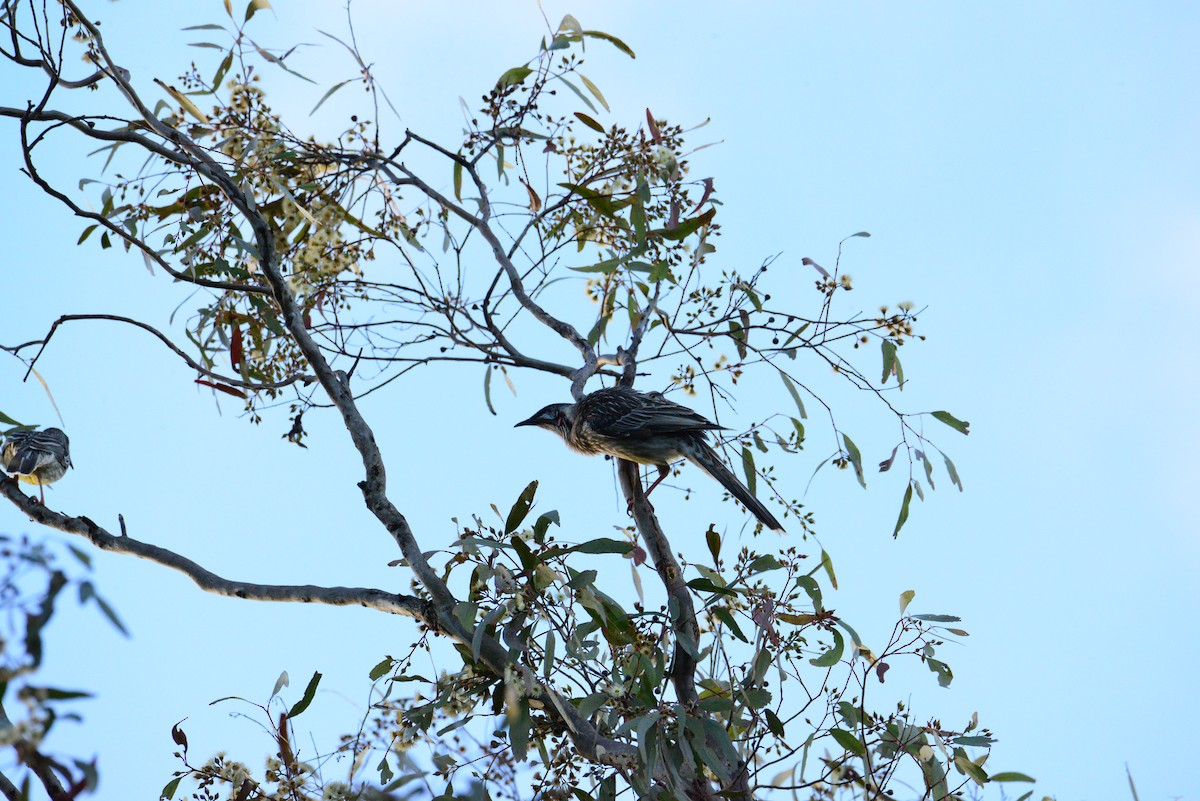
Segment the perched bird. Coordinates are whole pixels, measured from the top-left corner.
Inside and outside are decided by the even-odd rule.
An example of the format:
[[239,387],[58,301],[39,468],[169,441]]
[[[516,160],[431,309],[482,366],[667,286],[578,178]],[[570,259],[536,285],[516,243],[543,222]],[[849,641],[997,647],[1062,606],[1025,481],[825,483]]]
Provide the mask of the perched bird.
[[670,474],[669,461],[684,457],[720,483],[768,528],[783,532],[783,527],[771,513],[725,465],[706,440],[706,432],[723,429],[694,411],[669,400],[657,392],[645,393],[622,387],[599,389],[585,396],[576,403],[550,404],[516,426],[536,426],[558,433],[571,449],[590,455],[604,453],[636,463],[657,466],[661,475],[647,490],[646,495]]
[[22,482],[38,485],[41,499],[44,504],[44,486],[60,479],[71,465],[68,436],[59,428],[49,428],[42,431],[15,431],[8,435],[0,452],[0,467]]

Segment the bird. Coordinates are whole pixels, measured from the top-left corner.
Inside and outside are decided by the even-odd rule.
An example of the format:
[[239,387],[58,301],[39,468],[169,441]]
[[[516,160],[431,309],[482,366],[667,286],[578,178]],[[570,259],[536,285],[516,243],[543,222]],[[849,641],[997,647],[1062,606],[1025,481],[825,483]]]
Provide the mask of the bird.
[[0,454],[0,466],[18,480],[26,483],[38,485],[40,500],[44,504],[44,486],[60,479],[71,465],[68,436],[59,428],[49,428],[42,431],[16,431],[8,433]]
[[657,466],[660,476],[647,490],[647,495],[670,474],[669,462],[681,458],[686,458],[720,483],[769,529],[783,533],[783,527],[771,513],[727,467],[707,441],[707,432],[724,429],[690,408],[674,403],[658,392],[643,392],[620,386],[595,390],[575,403],[549,404],[513,427],[534,426],[558,433],[571,449],[587,455],[602,453],[640,464]]

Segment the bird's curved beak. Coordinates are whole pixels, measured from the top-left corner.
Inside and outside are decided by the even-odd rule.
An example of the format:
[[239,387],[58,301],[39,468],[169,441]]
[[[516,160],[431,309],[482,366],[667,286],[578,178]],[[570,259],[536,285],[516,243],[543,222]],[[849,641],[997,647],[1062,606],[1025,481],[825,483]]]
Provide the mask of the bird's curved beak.
[[529,426],[535,426],[539,424],[536,419],[537,415],[515,424],[514,427]]

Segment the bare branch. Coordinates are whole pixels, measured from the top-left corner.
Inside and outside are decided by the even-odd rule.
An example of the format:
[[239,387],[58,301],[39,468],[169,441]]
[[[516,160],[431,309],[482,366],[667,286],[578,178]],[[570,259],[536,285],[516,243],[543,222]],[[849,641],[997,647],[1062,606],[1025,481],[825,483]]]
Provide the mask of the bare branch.
[[[317,379],[307,374],[296,374],[274,382],[257,383],[218,374],[202,366],[177,346],[164,334],[153,327],[140,321],[118,315],[98,314],[74,314],[61,316],[52,325],[47,335],[41,342],[41,346],[29,365],[26,379],[60,325],[66,322],[85,320],[106,320],[119,322],[131,325],[151,333],[162,342],[191,368],[208,377],[220,382],[253,390],[277,389],[298,383],[311,384]],[[37,344],[36,340],[21,347]]]
[[39,524],[88,539],[96,547],[105,551],[130,555],[149,560],[184,574],[203,590],[214,594],[243,599],[278,602],[318,603],[335,606],[358,606],[414,618],[437,630],[437,619],[427,602],[415,597],[390,593],[375,589],[300,585],[266,585],[230,580],[214,574],[193,561],[170,550],[123,535],[114,535],[85,516],[72,517],[52,510],[22,492],[16,481],[5,477],[0,483],[0,493]]

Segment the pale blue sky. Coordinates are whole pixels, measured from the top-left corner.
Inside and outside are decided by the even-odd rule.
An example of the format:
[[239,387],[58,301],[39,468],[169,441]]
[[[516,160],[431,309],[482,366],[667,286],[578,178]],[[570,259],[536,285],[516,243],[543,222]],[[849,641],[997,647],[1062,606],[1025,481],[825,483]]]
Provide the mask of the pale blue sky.
[[[615,121],[636,125],[644,109],[683,123],[713,120],[693,141],[720,141],[695,157],[696,171],[715,176],[722,200],[720,260],[743,269],[771,255],[803,285],[802,256],[831,262],[839,238],[866,229],[873,238],[851,242],[844,264],[857,286],[842,308],[851,311],[909,299],[929,308],[919,322],[929,341],[904,350],[908,410],[947,408],[971,422],[971,437],[935,432],[963,475],[965,494],[942,488],[914,511],[898,543],[890,539],[904,478],[872,475],[865,493],[845,474],[822,471],[807,497],[843,587],[829,602],[871,642],[887,636],[901,591],[916,589],[913,610],[959,614],[972,637],[947,651],[957,679],[943,691],[921,670],[890,677],[887,688],[950,723],[977,712],[1000,740],[987,767],[1034,774],[1040,792],[1071,800],[1127,797],[1126,762],[1144,800],[1200,797],[1188,741],[1200,705],[1193,681],[1200,553],[1194,507],[1199,371],[1191,343],[1200,256],[1200,7],[1186,3],[660,3],[553,3],[543,3],[553,24],[567,12],[630,43],[637,60],[592,45],[586,72],[605,91]],[[140,333],[99,324],[66,330],[40,363],[70,432],[77,468],[48,494],[51,505],[112,525],[122,512],[133,535],[178,550],[225,576],[257,581],[407,588],[393,545],[361,506],[355,453],[333,418],[309,415],[309,451],[282,442],[283,418],[255,428],[193,386],[190,372]],[[82,730],[58,743],[101,756],[102,799],[154,797],[173,769],[169,726],[186,715],[195,754],[214,750],[237,731],[254,759],[269,746],[249,726],[205,705],[226,694],[265,700],[280,669],[290,671],[296,694],[315,669],[331,688],[311,714],[347,727],[364,701],[368,668],[410,642],[411,624],[364,611],[239,603],[204,595],[181,577],[127,558],[97,557],[99,581],[135,634],[124,642],[91,613],[64,608],[50,633],[48,681],[98,691]],[[441,399],[399,383],[363,403],[392,465],[392,494],[430,548],[454,538],[450,517],[509,503],[532,477],[579,539],[603,535],[567,499],[612,479],[605,463],[570,455],[548,435],[510,427],[566,388],[543,378],[522,379],[518,398],[496,391],[497,418],[482,412],[478,371],[433,370]],[[531,56],[544,28],[534,2],[354,5],[360,46],[404,118],[390,123],[452,142],[460,130],[459,95],[473,102],[502,72]],[[0,125],[1,236],[9,249],[0,342],[39,337],[59,312],[122,310],[161,324],[187,293],[149,276],[140,257],[73,246],[81,227],[18,173],[15,125]],[[181,27],[223,18],[220,2],[165,13],[163,4],[128,1],[97,6],[110,47],[144,93],[211,51],[184,49]],[[272,73],[269,93],[298,131],[329,124],[305,115],[327,87],[355,72],[333,43],[303,62],[320,89]],[[343,31],[336,3],[281,3],[252,29],[265,43],[325,42],[315,30]],[[45,396],[12,359],[0,364],[0,410],[23,421],[55,424]],[[481,446],[466,454],[439,450],[435,426],[413,423],[460,407],[480,428]],[[867,463],[890,452],[894,432],[849,398]],[[814,424],[795,494],[834,441]],[[0,532],[33,531],[19,513],[0,508]],[[62,153],[61,175],[93,175],[99,164],[79,166]],[[606,497],[613,524],[623,520],[616,496]],[[704,517],[695,503],[668,514]],[[6,88],[0,103],[24,102]]]

